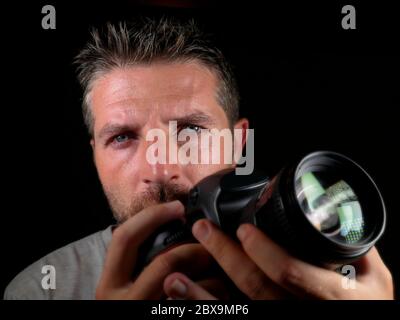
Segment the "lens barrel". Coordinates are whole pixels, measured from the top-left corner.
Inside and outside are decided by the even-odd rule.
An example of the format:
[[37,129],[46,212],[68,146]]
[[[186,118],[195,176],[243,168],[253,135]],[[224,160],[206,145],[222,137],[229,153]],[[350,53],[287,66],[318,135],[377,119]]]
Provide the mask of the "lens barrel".
[[383,233],[385,226],[386,215],[383,200],[377,186],[371,178],[358,164],[346,157],[334,152],[323,151],[312,153],[282,169],[260,196],[257,212],[253,216],[252,222],[277,242],[299,257],[317,264],[350,263],[366,253],[373,246]]

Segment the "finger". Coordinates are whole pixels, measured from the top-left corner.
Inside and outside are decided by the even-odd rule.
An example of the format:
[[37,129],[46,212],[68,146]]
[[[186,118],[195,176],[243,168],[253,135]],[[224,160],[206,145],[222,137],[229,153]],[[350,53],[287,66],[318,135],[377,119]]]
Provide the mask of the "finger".
[[261,231],[254,226],[249,224],[243,224],[238,228],[237,235],[242,244],[243,248],[248,255],[267,276],[277,284],[285,288],[294,294],[300,296],[308,296],[327,299],[337,299],[342,293],[342,276],[333,271],[324,269],[307,263],[293,257],[269,238]]
[[182,273],[173,273],[166,278],[164,282],[164,290],[166,294],[170,297],[174,299],[197,300],[216,300],[215,296],[208,292],[198,284],[197,284],[192,281]]
[[390,272],[380,256],[378,250],[374,246],[368,253],[357,261],[353,263],[356,270],[356,278],[358,282],[365,283],[369,283],[374,279],[379,282],[386,285],[391,286],[393,285],[393,280]]
[[183,217],[184,211],[183,205],[177,200],[172,202],[146,208],[125,222],[114,231],[110,245],[107,254],[101,280],[101,284],[107,287],[118,287],[126,285],[130,281],[137,256],[137,251],[142,242],[146,239],[159,227],[169,221]]
[[202,272],[211,266],[214,262],[209,253],[199,244],[185,244],[174,248],[156,257],[141,273],[130,288],[128,295],[137,299],[161,299],[163,294],[163,283],[165,278],[170,274],[177,271],[184,272],[189,275],[194,276]]
[[215,297],[220,300],[228,300],[230,297],[230,293],[227,284],[223,283],[225,282],[218,278],[210,278],[206,279],[200,280],[194,282],[201,287]]
[[253,299],[275,299],[285,297],[285,292],[270,280],[262,271],[248,256],[242,249],[240,245],[235,242],[226,235],[208,220],[202,219],[195,223],[192,230],[193,234],[199,241],[210,253],[229,277],[240,290],[249,297]]

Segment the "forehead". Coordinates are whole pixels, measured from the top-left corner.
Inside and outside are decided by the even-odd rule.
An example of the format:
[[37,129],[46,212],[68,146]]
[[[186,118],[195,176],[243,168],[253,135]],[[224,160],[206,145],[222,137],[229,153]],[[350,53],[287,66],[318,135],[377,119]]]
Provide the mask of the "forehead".
[[175,63],[161,63],[147,65],[119,68],[108,72],[98,79],[94,81],[91,94],[91,103],[96,121],[102,120],[109,115],[119,112],[133,114],[139,117],[147,117],[153,115],[169,117],[191,111],[199,110],[219,117],[224,113],[216,98],[217,86],[217,79],[213,72],[197,62]]

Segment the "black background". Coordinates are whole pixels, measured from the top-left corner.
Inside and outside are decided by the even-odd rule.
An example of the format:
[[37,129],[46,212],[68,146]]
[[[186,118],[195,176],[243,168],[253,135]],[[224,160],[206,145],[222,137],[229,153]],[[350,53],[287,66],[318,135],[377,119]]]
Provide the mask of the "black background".
[[[260,7],[248,2],[216,6],[207,1],[163,1],[111,1],[108,5],[95,2],[26,1],[2,8],[2,125],[3,186],[2,191],[1,291],[13,277],[25,267],[49,252],[107,226],[112,220],[93,166],[90,145],[80,111],[81,93],[71,61],[88,38],[89,26],[124,19],[131,19],[140,14],[195,16],[207,30],[216,34],[216,39],[234,65],[242,97],[241,114],[249,118],[255,131],[256,166],[274,174],[294,153],[325,149],[344,153],[362,165],[376,181],[385,199],[388,217],[387,231],[378,246],[397,283],[397,295],[400,287],[399,230],[400,224],[398,199],[399,159],[399,52],[395,45],[399,38],[399,12],[387,3],[369,4],[353,3],[357,10],[357,30],[342,30],[341,23],[341,7],[352,2],[323,5],[317,2],[268,4]],[[57,12],[57,30],[41,29],[41,7],[46,4],[55,5]]]

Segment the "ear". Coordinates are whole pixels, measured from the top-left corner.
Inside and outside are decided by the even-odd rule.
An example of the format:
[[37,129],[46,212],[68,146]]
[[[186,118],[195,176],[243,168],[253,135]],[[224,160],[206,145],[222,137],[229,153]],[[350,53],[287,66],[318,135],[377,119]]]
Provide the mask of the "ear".
[[243,118],[239,120],[238,120],[236,124],[234,125],[234,129],[238,129],[242,131],[240,137],[241,137],[240,141],[237,142],[241,144],[239,146],[241,151],[245,145],[247,138],[247,129],[249,129],[249,123],[248,119],[244,118]]
[[238,160],[237,156],[239,156],[239,159],[247,140],[247,134],[249,127],[249,123],[248,119],[244,118],[243,118],[239,120],[238,120],[234,126],[234,142],[235,158],[235,162],[236,164]]
[[94,138],[91,138],[90,143],[92,149],[93,159],[94,164],[96,165],[95,154],[95,142]]

